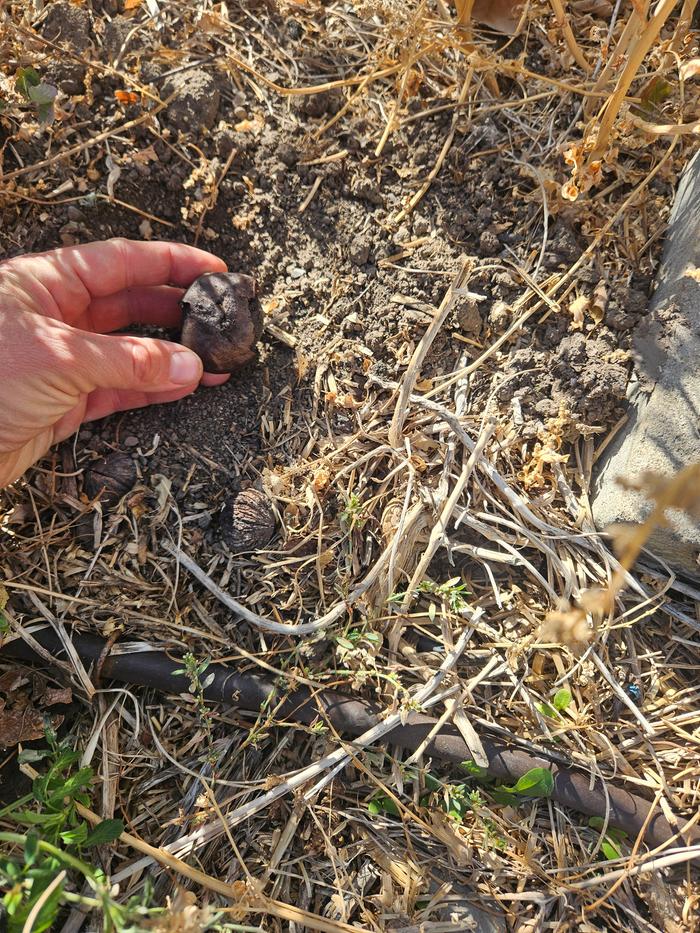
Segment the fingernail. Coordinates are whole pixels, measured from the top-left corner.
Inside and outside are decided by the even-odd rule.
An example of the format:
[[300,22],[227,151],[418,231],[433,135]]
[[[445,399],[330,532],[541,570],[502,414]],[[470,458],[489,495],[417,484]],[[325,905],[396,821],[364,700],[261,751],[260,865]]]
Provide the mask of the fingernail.
[[198,382],[201,376],[202,368],[200,360],[194,353],[188,352],[176,352],[171,358],[169,375],[171,382],[177,385],[187,385]]

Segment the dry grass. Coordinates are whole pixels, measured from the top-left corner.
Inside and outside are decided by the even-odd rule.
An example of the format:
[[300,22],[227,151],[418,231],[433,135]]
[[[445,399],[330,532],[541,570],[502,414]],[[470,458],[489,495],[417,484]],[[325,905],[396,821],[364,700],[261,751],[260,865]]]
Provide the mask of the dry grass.
[[[547,747],[649,799],[679,825],[697,815],[700,786],[700,626],[696,591],[650,559],[646,571],[623,571],[590,520],[588,494],[599,437],[583,433],[562,414],[537,443],[524,442],[511,408],[499,401],[501,350],[527,321],[567,312],[581,267],[596,254],[612,277],[655,264],[667,203],[649,188],[654,177],[675,178],[690,144],[685,134],[654,132],[648,125],[695,125],[698,93],[676,77],[694,49],[681,33],[693,6],[665,1],[651,16],[648,4],[529,4],[514,56],[467,18],[472,4],[462,4],[462,29],[445,3],[358,2],[352,15],[345,4],[285,3],[308,32],[317,66],[289,60],[261,15],[217,5],[162,1],[136,10],[133,21],[155,41],[161,21],[182,39],[177,55],[165,48],[175,67],[214,54],[221,74],[254,87],[263,107],[281,107],[287,96],[340,87],[345,106],[308,141],[316,159],[332,158],[337,125],[361,118],[373,129],[377,156],[399,128],[446,107],[455,115],[434,167],[407,197],[397,222],[415,207],[438,175],[454,137],[498,114],[508,129],[492,141],[496,150],[527,152],[512,163],[520,194],[543,204],[543,220],[530,262],[468,259],[448,276],[443,301],[417,344],[405,346],[394,373],[367,365],[363,385],[335,340],[307,367],[314,400],[310,412],[290,405],[281,421],[265,425],[276,466],[263,454],[244,468],[262,478],[283,519],[278,548],[242,560],[206,547],[163,478],[148,477],[98,532],[99,548],[85,550],[72,533],[81,513],[96,508],[80,500],[75,478],[54,459],[4,495],[2,569],[12,608],[25,633],[47,623],[222,660],[277,676],[280,700],[301,678],[378,700],[390,715],[409,708],[448,657],[455,661],[432,712],[443,719]],[[167,867],[156,880],[157,899],[171,895],[181,873],[203,899],[235,906],[231,921],[273,929],[445,930],[470,928],[451,915],[474,916],[478,929],[692,930],[700,891],[690,860],[697,852],[673,846],[654,863],[628,839],[617,862],[600,864],[601,834],[579,815],[549,801],[499,806],[484,790],[458,822],[444,812],[445,787],[423,807],[424,768],[448,785],[465,782],[465,774],[419,759],[408,767],[391,746],[349,750],[326,728],[292,728],[270,705],[255,720],[218,708],[205,720],[192,697],[163,698],[147,690],[106,692],[76,662],[73,688],[94,700],[75,727],[102,780],[96,807],[102,817],[123,813],[129,834],[111,855],[111,872],[123,898],[141,888],[152,857]],[[107,140],[154,116],[162,105],[134,79],[128,50],[115,68],[93,61],[94,76],[114,71],[143,96],[144,115],[127,121],[95,101],[96,125],[70,131],[70,115],[57,131],[49,156],[0,176],[6,218],[27,202],[50,202],[54,169],[68,160],[74,166]],[[521,288],[510,328],[488,347],[466,347],[457,367],[425,381],[421,367],[452,306],[498,270],[514,274]],[[586,253],[563,274],[539,273],[549,217],[573,211],[589,237]],[[175,541],[250,612],[244,623],[179,569],[167,544]],[[2,28],[2,48],[41,61],[56,50],[26,36],[32,15],[9,5]],[[646,85],[662,79],[672,85],[672,95],[635,119]],[[580,100],[579,117],[563,132],[555,127],[557,110],[570,99]],[[561,716],[548,716],[546,703],[564,686],[573,699]],[[430,89],[430,104],[411,114],[406,104],[421,86]],[[393,800],[397,815],[367,812],[377,794]],[[470,392],[477,375],[488,380],[487,403]],[[606,605],[590,606],[590,591],[615,593]],[[314,771],[275,789],[310,763],[328,760]],[[566,182],[562,155],[568,151],[575,178]],[[346,426],[341,435],[330,428],[339,410]],[[253,616],[275,623],[279,631],[263,631]],[[642,702],[630,700],[629,683],[641,688]],[[202,229],[202,216],[192,215],[192,234]]]

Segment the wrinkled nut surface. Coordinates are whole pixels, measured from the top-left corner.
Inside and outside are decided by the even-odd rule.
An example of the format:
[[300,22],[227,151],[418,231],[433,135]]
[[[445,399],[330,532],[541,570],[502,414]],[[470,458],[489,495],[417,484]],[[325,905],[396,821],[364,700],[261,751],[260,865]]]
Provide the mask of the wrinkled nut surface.
[[251,276],[238,273],[211,273],[200,276],[188,289],[181,300],[183,315],[181,343],[195,352],[202,360],[205,371],[211,373],[228,373],[239,369],[253,358],[255,345],[262,332],[262,310],[256,295],[256,282]]
[[106,505],[114,505],[133,488],[137,479],[137,469],[132,457],[119,452],[110,454],[104,458],[94,462],[85,472],[84,479],[84,490],[90,499],[99,498]]
[[220,526],[223,538],[233,552],[260,550],[268,544],[274,535],[276,524],[276,517],[270,499],[262,492],[252,488],[241,492],[226,504],[222,513]]

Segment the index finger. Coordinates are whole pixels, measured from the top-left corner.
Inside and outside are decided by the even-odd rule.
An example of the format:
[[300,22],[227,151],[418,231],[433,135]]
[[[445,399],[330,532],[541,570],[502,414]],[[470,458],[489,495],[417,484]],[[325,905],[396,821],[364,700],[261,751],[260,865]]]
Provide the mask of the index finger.
[[102,298],[135,286],[153,286],[169,284],[185,287],[200,275],[211,272],[226,272],[227,266],[223,260],[203,250],[183,244],[163,241],[137,241],[119,238],[77,246],[65,247],[30,257],[24,260],[35,264],[33,273],[49,291],[70,324],[69,318],[82,312],[93,298]]

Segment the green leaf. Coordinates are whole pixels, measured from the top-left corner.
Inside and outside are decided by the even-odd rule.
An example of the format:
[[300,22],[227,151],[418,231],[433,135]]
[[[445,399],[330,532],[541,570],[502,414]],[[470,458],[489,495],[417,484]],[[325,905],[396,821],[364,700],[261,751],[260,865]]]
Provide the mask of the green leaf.
[[561,712],[567,708],[572,701],[572,693],[567,689],[560,689],[555,695],[552,702],[556,710]]
[[107,844],[115,841],[124,831],[124,825],[121,820],[111,819],[106,819],[94,827],[87,837],[84,844],[87,847]]
[[59,833],[60,838],[66,846],[80,846],[86,843],[88,836],[88,828],[86,822],[80,822],[75,828],[68,830]]
[[41,83],[35,86],[29,86],[28,91],[29,97],[36,106],[40,123],[49,123],[53,121],[54,115],[54,101],[57,94],[57,88],[51,85],[45,83]]
[[355,646],[350,640],[342,636],[336,636],[336,642],[338,646],[347,650],[354,650]]
[[485,779],[489,776],[486,768],[478,765],[473,761],[466,760],[461,763],[461,767],[475,777],[481,779]]
[[558,718],[559,714],[557,710],[550,703],[545,701],[541,703],[536,701],[535,705],[539,712],[543,715],[549,718]]
[[400,816],[400,811],[397,805],[393,799],[383,794],[374,798],[368,805],[368,810],[371,814],[376,815],[381,812],[396,816]]
[[430,791],[435,791],[439,790],[442,786],[442,782],[430,773],[426,771],[423,776],[424,784],[425,788]]
[[22,905],[23,897],[23,891],[17,886],[5,895],[2,902],[8,916],[14,919],[17,915]]
[[35,863],[38,852],[39,835],[34,831],[27,833],[24,851],[25,866],[30,867]]
[[63,814],[29,811],[31,810],[20,810],[12,815],[13,819],[20,824],[41,826],[45,828],[56,826],[63,822],[64,819]]
[[[41,933],[53,927],[58,914],[66,880],[65,878],[51,893],[49,897],[45,900],[32,926],[32,933]],[[41,895],[42,896],[55,876],[55,872],[47,872],[42,876],[41,880],[35,881],[32,886],[32,897],[23,905],[28,912]]]
[[514,786],[504,786],[497,788],[500,792],[504,791],[522,796],[535,797],[547,797],[551,796],[554,786],[554,779],[551,771],[547,768],[533,768],[520,777]]
[[15,80],[15,87],[18,92],[28,100],[30,99],[30,88],[37,86],[41,83],[40,77],[36,70],[32,67],[26,68],[19,68],[16,73]]
[[601,851],[607,860],[612,860],[620,858],[621,854],[620,850],[616,846],[609,837],[606,837],[601,844]]
[[24,749],[17,755],[17,760],[19,764],[32,763],[42,760],[48,757],[53,753],[48,749]]
[[605,820],[601,817],[595,816],[589,818],[588,825],[592,828],[601,831],[605,829],[606,835],[616,842],[620,842],[627,838],[627,832],[617,827],[614,827],[609,825],[605,828]]
[[449,796],[446,808],[448,816],[461,821],[470,809],[466,801],[458,797]]
[[93,773],[90,767],[80,768],[75,774],[65,779],[56,786],[50,788],[45,802],[49,805],[60,803],[64,797],[76,798],[83,789],[89,784],[93,777]]

